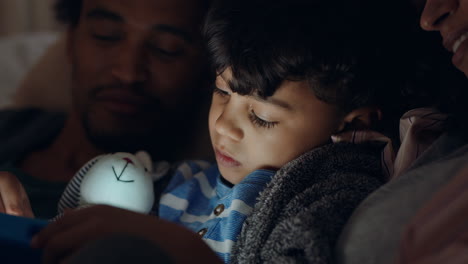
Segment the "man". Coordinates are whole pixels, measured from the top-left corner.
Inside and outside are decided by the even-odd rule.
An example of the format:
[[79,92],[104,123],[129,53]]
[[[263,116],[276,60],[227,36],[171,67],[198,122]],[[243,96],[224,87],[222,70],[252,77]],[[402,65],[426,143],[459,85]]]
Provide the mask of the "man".
[[[121,151],[133,152],[143,149],[149,151],[153,158],[172,160],[183,157],[184,147],[192,140],[193,128],[197,123],[205,93],[203,89],[207,74],[203,54],[200,27],[209,4],[207,0],[139,0],[133,1],[111,0],[57,0],[56,8],[58,18],[67,24],[67,54],[72,67],[72,87],[73,107],[67,118],[34,110],[0,112],[0,120],[2,153],[0,153],[0,170],[6,171],[0,176],[1,211],[13,214],[48,218],[55,215],[57,202],[67,182],[88,160],[102,153]],[[29,207],[28,196],[31,201],[32,212]],[[15,176],[19,179],[24,188],[16,181]]]

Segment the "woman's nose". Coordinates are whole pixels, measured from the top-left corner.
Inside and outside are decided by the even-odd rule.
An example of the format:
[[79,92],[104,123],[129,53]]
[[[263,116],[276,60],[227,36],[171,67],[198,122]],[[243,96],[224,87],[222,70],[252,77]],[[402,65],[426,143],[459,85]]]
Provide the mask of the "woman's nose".
[[427,0],[420,20],[420,24],[423,29],[428,31],[439,30],[444,21],[457,10],[459,4],[459,0]]

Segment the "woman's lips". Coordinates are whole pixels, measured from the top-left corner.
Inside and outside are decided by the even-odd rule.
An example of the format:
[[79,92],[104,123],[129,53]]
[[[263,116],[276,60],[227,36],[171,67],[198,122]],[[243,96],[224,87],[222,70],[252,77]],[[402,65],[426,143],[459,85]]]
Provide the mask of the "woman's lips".
[[441,34],[444,40],[443,41],[443,46],[449,51],[453,53],[455,53],[457,50],[460,44],[465,40],[466,40],[466,35],[468,32],[468,28],[464,28],[464,29],[459,30],[451,32],[452,33],[441,32]]
[[217,159],[218,165],[229,168],[239,167],[241,164],[241,163],[229,156],[228,155],[228,154],[222,152],[217,149],[215,149],[216,161]]
[[457,49],[452,58],[452,63],[456,66],[461,66],[465,58],[468,48],[468,40],[465,40],[464,42],[460,44],[460,45]]

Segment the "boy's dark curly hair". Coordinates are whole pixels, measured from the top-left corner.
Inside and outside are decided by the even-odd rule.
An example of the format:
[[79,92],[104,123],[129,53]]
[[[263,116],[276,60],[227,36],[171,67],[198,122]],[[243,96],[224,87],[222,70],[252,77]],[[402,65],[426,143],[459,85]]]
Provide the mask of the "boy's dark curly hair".
[[[233,91],[243,95],[256,94],[265,97],[271,96],[284,80],[298,80],[307,81],[317,97],[323,101],[334,104],[345,112],[365,106],[380,106],[384,112],[389,127],[396,128],[399,118],[403,112],[415,107],[428,106],[439,106],[446,98],[435,98],[431,96],[447,88],[435,81],[438,76],[425,75],[431,72],[428,65],[435,62],[421,60],[429,55],[421,47],[428,44],[421,41],[420,35],[415,34],[414,20],[415,16],[410,4],[405,0],[394,0],[390,5],[382,5],[381,1],[369,0],[225,0],[217,2],[209,13],[205,25],[204,31],[213,67],[213,74],[219,73],[230,67],[233,75],[230,85]],[[426,91],[429,96],[419,97]]]
[[[400,36],[395,34],[402,22],[394,18],[391,25],[372,12],[372,8],[363,3],[373,1],[349,0],[227,0],[218,2],[208,15],[205,27],[205,32],[214,70],[219,73],[230,67],[233,73],[231,89],[241,95],[256,94],[265,97],[271,96],[284,80],[301,80],[309,82],[311,88],[319,99],[339,106],[343,111],[347,112],[360,107],[377,103],[377,96],[390,90],[390,86],[401,80],[402,76],[393,74],[399,71],[401,62],[395,54],[404,50],[392,36]],[[404,35],[404,31],[400,29],[399,34]]]

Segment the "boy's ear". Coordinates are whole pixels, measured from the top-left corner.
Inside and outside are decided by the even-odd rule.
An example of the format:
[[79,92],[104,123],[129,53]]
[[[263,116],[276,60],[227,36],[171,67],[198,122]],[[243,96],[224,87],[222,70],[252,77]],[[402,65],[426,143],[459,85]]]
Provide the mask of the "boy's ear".
[[376,107],[364,107],[353,110],[344,117],[342,126],[339,131],[350,130],[362,130],[369,129],[375,125],[379,121],[382,119],[382,114],[380,109]]

